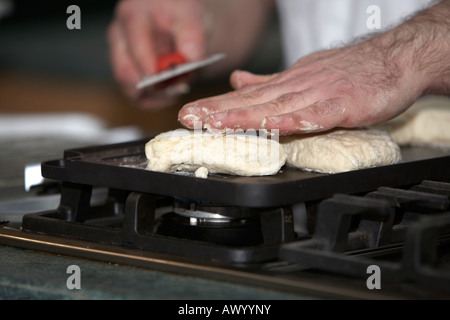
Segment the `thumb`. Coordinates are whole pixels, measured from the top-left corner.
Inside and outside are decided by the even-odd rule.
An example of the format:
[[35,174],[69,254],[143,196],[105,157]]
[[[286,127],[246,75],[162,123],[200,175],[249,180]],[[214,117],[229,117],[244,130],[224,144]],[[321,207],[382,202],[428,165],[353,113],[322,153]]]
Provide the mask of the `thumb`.
[[261,83],[269,80],[273,78],[275,75],[256,75],[252,73],[246,71],[236,70],[237,71],[233,71],[230,77],[230,82],[233,89],[237,90],[247,86],[250,85]]

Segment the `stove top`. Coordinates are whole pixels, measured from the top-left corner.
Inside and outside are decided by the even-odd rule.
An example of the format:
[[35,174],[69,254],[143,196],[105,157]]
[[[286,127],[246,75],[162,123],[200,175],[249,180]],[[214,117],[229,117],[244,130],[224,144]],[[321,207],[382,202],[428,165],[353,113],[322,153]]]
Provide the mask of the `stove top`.
[[25,215],[19,226],[4,222],[0,228],[0,244],[21,247],[67,255],[229,281],[295,293],[308,292],[323,297],[366,298],[450,298],[450,214],[449,207],[450,185],[450,157],[445,150],[414,147],[402,149],[403,160],[400,164],[331,175],[314,173],[288,168],[275,176],[263,177],[240,177],[216,175],[201,180],[190,175],[152,172],[145,169],[144,145],[147,140],[128,143],[67,150],[62,159],[42,162],[42,175],[60,187],[60,202],[56,209]]

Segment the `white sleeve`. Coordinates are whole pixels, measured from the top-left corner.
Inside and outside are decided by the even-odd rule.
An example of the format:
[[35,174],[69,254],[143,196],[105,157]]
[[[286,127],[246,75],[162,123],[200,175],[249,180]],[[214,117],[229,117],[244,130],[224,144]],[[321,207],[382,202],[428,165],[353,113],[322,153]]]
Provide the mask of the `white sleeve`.
[[[373,32],[378,32],[396,25],[412,14],[424,8],[430,4],[431,0],[303,0],[277,0],[281,26],[285,63],[286,67],[290,66],[301,57],[316,51],[335,47],[347,43],[357,37]],[[368,28],[367,21],[372,13],[367,12],[368,7],[376,4],[380,9],[380,30]]]

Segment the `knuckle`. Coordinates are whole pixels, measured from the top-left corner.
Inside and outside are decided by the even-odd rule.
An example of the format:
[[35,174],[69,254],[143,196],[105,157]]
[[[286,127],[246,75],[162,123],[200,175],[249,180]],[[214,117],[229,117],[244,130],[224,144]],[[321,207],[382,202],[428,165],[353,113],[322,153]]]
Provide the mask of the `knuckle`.
[[277,101],[281,103],[282,105],[291,106],[297,106],[304,105],[305,103],[305,99],[304,94],[295,92],[291,92],[293,93],[288,93],[283,95],[278,98],[277,97]]
[[285,113],[285,106],[283,103],[276,99],[277,100],[272,100],[268,102],[268,103],[273,114],[278,115]]
[[320,117],[327,116],[331,115],[331,114],[335,113],[336,110],[340,108],[338,104],[329,100],[325,100],[323,101],[319,101],[319,102],[315,104],[314,108],[312,108],[312,110],[316,116]]
[[336,81],[335,80],[336,93],[341,96],[348,96],[352,97],[358,95],[358,88],[354,82],[347,78],[343,78]]
[[349,113],[342,101],[338,99],[333,99],[331,100],[325,100],[317,102],[311,110],[316,118],[327,119],[341,119],[341,122],[345,122],[347,119]]
[[307,105],[306,99],[304,93],[292,92],[283,95],[272,101],[271,100],[271,104],[272,108],[276,114],[281,114],[306,107]]
[[254,103],[255,100],[257,100],[261,99],[264,95],[266,91],[266,89],[264,88],[257,88],[253,90],[248,92],[246,92],[241,94],[241,97],[243,101],[251,103]]

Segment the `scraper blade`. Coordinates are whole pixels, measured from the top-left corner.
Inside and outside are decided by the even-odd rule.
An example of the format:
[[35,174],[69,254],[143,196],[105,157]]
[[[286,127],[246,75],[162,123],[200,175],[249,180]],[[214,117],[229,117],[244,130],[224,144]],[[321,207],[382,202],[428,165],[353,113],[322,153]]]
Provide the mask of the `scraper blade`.
[[225,58],[225,54],[219,53],[211,56],[203,60],[185,63],[174,66],[166,70],[151,76],[146,77],[137,84],[137,89],[140,90],[146,88],[151,87],[155,85],[193,71],[210,65],[219,61]]

